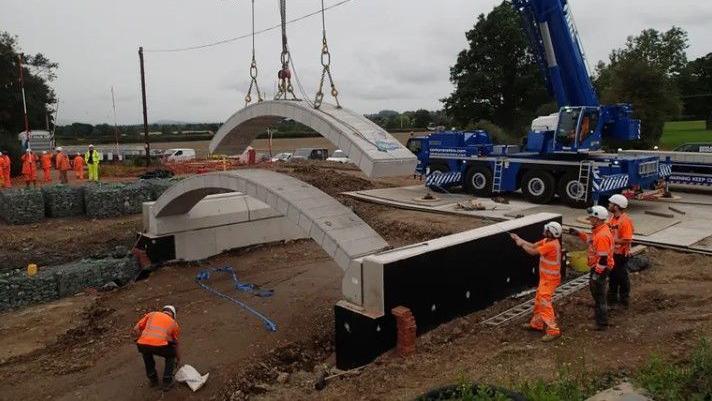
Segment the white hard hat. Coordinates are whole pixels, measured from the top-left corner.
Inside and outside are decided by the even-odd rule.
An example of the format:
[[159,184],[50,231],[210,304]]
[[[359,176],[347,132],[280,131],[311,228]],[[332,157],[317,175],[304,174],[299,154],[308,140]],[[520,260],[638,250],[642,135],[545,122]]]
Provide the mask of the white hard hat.
[[609,202],[618,206],[622,209],[626,209],[628,205],[628,200],[624,195],[620,194],[614,194],[616,195],[612,195],[609,199]]
[[26,153],[30,153],[32,150],[29,148],[27,148],[26,151]]
[[43,154],[47,154],[47,151],[43,150],[42,153]]
[[93,148],[95,146],[93,144],[89,144],[89,148]]
[[591,207],[587,209],[588,216],[590,217],[594,217],[602,220],[606,220],[608,217],[608,212],[606,208],[602,206],[598,205]]
[[61,151],[64,149],[60,146],[56,148],[57,151]]
[[652,149],[657,150],[660,148],[658,146],[653,146],[655,147]]
[[161,309],[164,311],[169,311],[172,313],[174,320],[176,317],[176,310],[174,306],[170,305],[166,305]]
[[561,225],[557,222],[548,222],[544,227],[544,232],[549,232],[552,236],[556,238],[560,238],[563,230]]

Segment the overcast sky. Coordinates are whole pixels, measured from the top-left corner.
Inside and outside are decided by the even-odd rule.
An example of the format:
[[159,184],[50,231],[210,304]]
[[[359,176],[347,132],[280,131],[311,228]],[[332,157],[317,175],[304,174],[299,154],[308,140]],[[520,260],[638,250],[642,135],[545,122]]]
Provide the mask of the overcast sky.
[[[54,87],[60,100],[60,123],[79,121],[93,123],[113,121],[110,88],[116,88],[118,123],[139,123],[141,119],[140,83],[137,50],[141,44],[145,49],[149,120],[223,121],[244,105],[243,98],[249,84],[250,39],[242,40],[206,49],[177,53],[151,53],[147,50],[181,47],[221,40],[250,32],[250,2],[246,0],[61,0],[2,0],[0,28],[18,36],[23,50],[28,53],[41,52],[60,65]],[[332,57],[332,69],[343,105],[360,113],[371,113],[382,109],[409,110],[420,108],[440,109],[439,99],[450,94],[449,68],[466,44],[464,33],[472,27],[478,13],[488,13],[499,0],[353,0],[327,12],[327,31]],[[692,59],[712,51],[712,0],[570,0],[590,64],[606,58],[611,49],[622,46],[627,36],[636,34],[648,27],[665,30],[676,24],[688,31],[690,42],[688,57]],[[309,96],[313,97],[320,73],[321,21],[317,16],[288,25],[289,40],[296,69]],[[279,31],[274,30],[256,37],[259,82],[269,97],[273,96],[281,46]],[[256,0],[256,29],[279,23],[278,0]],[[294,18],[320,9],[319,0],[289,0],[287,18]],[[339,0],[326,0],[327,6]]]

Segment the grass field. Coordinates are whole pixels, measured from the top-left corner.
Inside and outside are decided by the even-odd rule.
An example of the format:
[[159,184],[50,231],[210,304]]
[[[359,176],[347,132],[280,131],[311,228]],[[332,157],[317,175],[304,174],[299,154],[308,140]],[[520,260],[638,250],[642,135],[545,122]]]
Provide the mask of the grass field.
[[660,141],[660,147],[663,149],[671,149],[681,144],[691,142],[712,142],[712,130],[705,130],[705,121],[699,120],[701,121],[672,121],[665,124],[662,137]]

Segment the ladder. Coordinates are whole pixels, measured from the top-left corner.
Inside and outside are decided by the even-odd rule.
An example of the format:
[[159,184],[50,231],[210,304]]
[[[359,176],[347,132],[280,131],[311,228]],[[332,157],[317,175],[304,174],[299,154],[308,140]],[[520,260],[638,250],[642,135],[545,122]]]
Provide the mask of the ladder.
[[[522,303],[482,322],[483,325],[494,327],[530,314],[532,312],[534,305],[534,300],[532,299],[523,303]],[[557,300],[574,293],[588,286],[589,280],[589,274],[583,274],[583,275],[567,282],[558,287],[552,300]]]
[[505,160],[504,158],[499,158],[495,161],[494,168],[493,177],[492,190],[495,194],[501,192],[502,184],[502,178]]
[[593,167],[592,161],[581,161],[579,168],[579,174],[578,181],[582,188],[582,194],[578,198],[579,200],[588,201],[589,189],[590,179]]

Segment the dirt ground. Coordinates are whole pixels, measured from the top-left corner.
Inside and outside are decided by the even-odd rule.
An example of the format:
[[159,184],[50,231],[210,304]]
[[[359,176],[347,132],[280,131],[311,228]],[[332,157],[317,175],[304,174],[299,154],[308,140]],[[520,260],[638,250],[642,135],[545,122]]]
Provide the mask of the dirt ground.
[[[491,329],[477,323],[520,301],[508,300],[440,327],[418,338],[416,355],[404,360],[387,353],[356,375],[332,381],[323,392],[313,390],[314,373],[322,364],[333,365],[333,305],[340,297],[341,269],[312,241],[302,240],[231,251],[202,263],[181,263],[164,267],[147,279],[111,292],[99,293],[92,290],[63,300],[0,315],[0,378],[0,400],[284,400],[408,400],[429,389],[454,382],[462,376],[486,383],[504,384],[525,379],[555,377],[561,368],[578,369],[603,377],[625,375],[641,363],[652,351],[681,358],[700,334],[712,335],[712,257],[652,249],[648,252],[654,267],[633,276],[632,308],[612,313],[613,326],[607,333],[591,332],[586,326],[593,322],[590,295],[584,290],[556,305],[564,336],[554,343],[542,344],[536,334],[520,330],[517,323]],[[310,182],[349,206],[395,247],[491,223],[474,218],[401,210],[357,201],[338,194],[343,191],[415,183],[411,178],[368,180],[352,167],[307,164],[280,166],[279,170]],[[142,363],[128,332],[140,315],[169,303],[176,305],[182,330],[183,362],[211,375],[205,388],[193,394],[184,385],[164,394],[147,386]],[[53,219],[3,237],[2,259],[16,263],[27,253],[52,258],[82,257],[96,249],[128,239],[140,223],[139,216],[111,220]],[[259,310],[277,323],[278,331],[270,334],[253,315],[199,287],[194,279],[199,270],[222,266],[233,266],[240,279],[274,290],[273,297],[261,298],[232,290],[229,276],[212,274],[210,284]],[[34,251],[48,235],[52,247],[40,254]],[[11,247],[4,246],[6,239],[19,235]],[[60,227],[82,228],[61,232]]]

